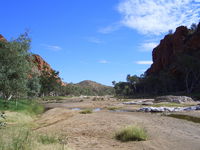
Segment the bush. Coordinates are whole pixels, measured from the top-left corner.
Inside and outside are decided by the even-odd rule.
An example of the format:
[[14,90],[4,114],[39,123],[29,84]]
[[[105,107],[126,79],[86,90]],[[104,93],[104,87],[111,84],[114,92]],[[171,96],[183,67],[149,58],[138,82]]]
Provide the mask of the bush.
[[92,110],[91,109],[87,109],[80,112],[82,114],[91,114],[92,112]]
[[116,133],[115,137],[118,141],[119,140],[123,142],[132,141],[143,141],[147,140],[147,135],[146,131],[142,128],[137,126],[128,126],[118,132]]

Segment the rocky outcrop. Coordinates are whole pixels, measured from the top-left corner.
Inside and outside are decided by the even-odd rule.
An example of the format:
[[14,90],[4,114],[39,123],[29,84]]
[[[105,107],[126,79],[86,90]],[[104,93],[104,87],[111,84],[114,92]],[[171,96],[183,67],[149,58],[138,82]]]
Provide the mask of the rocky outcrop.
[[200,24],[199,24],[196,31],[195,32],[191,30],[184,26],[181,26],[177,28],[174,34],[170,34],[165,36],[165,37],[156,48],[153,49],[152,58],[153,56],[153,63],[150,68],[146,71],[147,75],[160,72],[161,70],[166,69],[169,65],[173,63],[176,58],[176,56],[178,53],[182,53],[190,51],[200,51]]
[[[37,68],[40,74],[42,71],[46,71],[50,74],[51,74],[53,70],[49,64],[39,55],[35,54],[34,55],[33,53],[32,58],[33,63],[35,63]],[[68,84],[64,82],[63,82],[59,76],[55,77],[59,80],[56,80],[60,83],[61,83],[62,86],[66,86]]]
[[6,41],[6,40],[0,33],[0,41]]
[[33,61],[35,63],[37,67],[40,72],[45,70],[45,71],[49,72],[49,73],[53,71],[53,70],[49,64],[40,56],[35,54],[32,55]]

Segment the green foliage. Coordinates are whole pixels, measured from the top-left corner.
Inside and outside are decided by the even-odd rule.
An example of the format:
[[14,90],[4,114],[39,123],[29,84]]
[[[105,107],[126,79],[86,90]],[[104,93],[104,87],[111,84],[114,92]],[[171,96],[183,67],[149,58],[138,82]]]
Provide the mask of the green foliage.
[[40,104],[35,101],[31,100],[20,100],[16,101],[12,100],[7,103],[7,107],[4,106],[4,102],[5,104],[4,100],[0,100],[0,109],[1,111],[5,111],[7,110],[12,111],[23,112],[31,114],[40,114],[44,111],[44,107]]
[[57,95],[57,92],[60,90],[61,84],[59,80],[59,72],[58,72],[54,70],[53,70],[50,72],[47,71],[46,68],[43,68],[43,69],[42,73],[40,77],[41,91],[41,95],[46,96],[52,95],[53,96]]
[[112,95],[114,94],[114,89],[111,87],[103,87],[99,88],[90,86],[83,86],[76,84],[67,84],[66,86],[62,87],[61,92],[62,90],[62,94],[60,95],[71,95],[78,96],[82,95],[93,96],[97,96]]
[[82,114],[91,114],[93,111],[91,109],[87,109],[80,112]]
[[148,137],[146,132],[143,128],[136,126],[128,126],[118,132],[116,133],[115,137],[118,141],[119,140],[123,142],[132,141],[143,141],[147,140],[147,136]]
[[[35,97],[39,96],[40,90],[41,89],[40,80],[39,74],[38,72],[34,72],[34,70],[32,70],[32,72],[31,76],[28,81],[27,85],[28,89],[28,96],[32,98]],[[35,67],[34,65],[33,67]],[[36,71],[38,71],[37,69]]]
[[12,97],[12,96],[17,98],[26,95],[27,90],[28,74],[30,73],[31,69],[30,64],[28,60],[28,58],[30,55],[29,51],[30,47],[30,38],[29,38],[27,33],[21,35],[16,39],[12,41],[8,42],[1,41],[0,44],[0,67],[1,65],[0,72],[0,90],[4,99],[7,99]]

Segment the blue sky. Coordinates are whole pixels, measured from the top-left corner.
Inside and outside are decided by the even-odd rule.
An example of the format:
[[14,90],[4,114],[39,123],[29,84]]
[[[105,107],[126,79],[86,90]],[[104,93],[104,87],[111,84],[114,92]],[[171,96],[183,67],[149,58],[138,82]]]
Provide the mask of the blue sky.
[[200,16],[200,0],[113,0],[24,0],[3,0],[1,3],[0,15],[1,13],[0,33],[8,39],[16,37],[21,33],[25,32],[26,29],[30,30],[30,35],[32,39],[32,46],[31,51],[40,55],[56,70],[60,71],[60,75],[65,82],[72,82],[76,83],[85,80],[93,80],[110,86],[112,81],[124,81],[127,74],[135,74],[140,75],[148,68],[152,62],[152,50],[159,42],[162,37],[171,29],[175,30],[176,26],[183,25],[189,26],[193,23],[198,23]]

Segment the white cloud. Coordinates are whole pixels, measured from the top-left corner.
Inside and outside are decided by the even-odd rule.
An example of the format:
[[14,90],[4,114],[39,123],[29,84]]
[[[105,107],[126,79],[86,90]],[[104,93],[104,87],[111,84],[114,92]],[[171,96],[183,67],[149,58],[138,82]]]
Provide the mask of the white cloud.
[[121,27],[121,24],[119,23],[114,23],[114,24],[107,26],[98,30],[98,32],[102,33],[103,34],[108,34],[117,30]]
[[143,51],[151,51],[159,44],[155,42],[148,42],[146,43],[142,43],[140,46],[140,50]]
[[137,61],[136,64],[143,65],[150,65],[154,62],[150,61]]
[[144,34],[148,34],[159,35],[161,34],[169,31],[169,29],[174,29],[179,26],[182,25],[190,26],[193,23],[197,23],[199,22],[200,14],[200,0],[124,0],[119,4],[118,9],[118,11],[122,14],[123,18],[121,21],[122,24],[128,27],[135,29],[141,33]]
[[62,49],[60,46],[54,45],[40,44],[43,46],[47,49],[55,51],[63,50]]
[[95,37],[86,37],[86,40],[91,43],[100,44],[104,42],[99,39]]
[[100,60],[99,63],[103,64],[107,64],[110,63],[106,60]]

